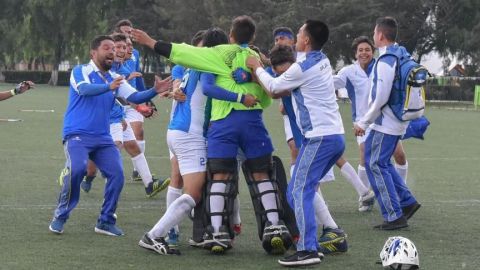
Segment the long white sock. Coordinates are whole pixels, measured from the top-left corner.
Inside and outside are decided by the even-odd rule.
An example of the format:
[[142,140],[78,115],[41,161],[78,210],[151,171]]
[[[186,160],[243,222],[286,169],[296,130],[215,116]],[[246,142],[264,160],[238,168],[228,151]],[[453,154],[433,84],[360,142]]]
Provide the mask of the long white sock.
[[[210,198],[210,209],[211,213],[220,213],[224,211],[225,203],[225,201],[224,196],[216,195],[211,195]],[[219,229],[222,224],[222,216],[220,215],[214,215],[212,216],[211,217],[211,223],[215,233],[219,233]],[[225,183],[213,183],[210,192],[213,193],[225,193],[226,185]]]
[[395,164],[395,168],[396,170],[404,181],[405,183],[407,182],[408,168],[408,161],[404,164],[406,165],[401,165]]
[[137,143],[139,147],[141,152],[144,153],[145,153],[145,140],[137,140]]
[[[178,198],[182,195],[182,189],[175,188],[171,186],[169,186],[167,190],[166,199],[166,204],[167,208]],[[178,234],[179,230],[178,225],[176,225],[175,224],[174,229]]]
[[175,225],[176,225],[196,206],[195,200],[191,196],[187,194],[183,194],[183,195],[173,202],[162,217],[148,233],[150,237],[156,238],[161,237],[165,237],[170,229]]
[[364,185],[362,181],[357,174],[355,170],[348,161],[341,168],[341,173],[350,183],[354,188],[358,194],[360,196],[364,195],[368,192],[368,188]]
[[320,189],[315,193],[314,200],[314,207],[316,220],[318,225],[330,228],[334,228],[334,229],[338,228],[337,224],[336,224],[331,215],[323,197]]
[[134,165],[142,179],[143,182],[144,184],[146,188],[151,181],[152,183],[152,176],[146,159],[143,153],[142,153],[138,155],[132,158],[131,158]]
[[[265,210],[274,210],[278,209],[275,194],[276,193],[270,192],[261,196],[261,201],[263,206]],[[273,191],[273,186],[271,182],[267,181],[266,182],[262,182],[257,184],[260,193],[262,193],[266,191]],[[278,212],[269,212],[265,215],[267,215],[267,219],[273,224],[271,225],[277,225],[279,220],[279,217]]]
[[368,179],[368,176],[366,172],[366,168],[364,166],[358,165],[358,175],[365,187],[369,188],[370,190],[370,183]]
[[233,210],[233,224],[241,224],[240,209],[240,207],[239,196],[237,195],[234,201]]
[[295,164],[291,164],[290,169],[290,176],[293,177],[293,173],[295,168]]

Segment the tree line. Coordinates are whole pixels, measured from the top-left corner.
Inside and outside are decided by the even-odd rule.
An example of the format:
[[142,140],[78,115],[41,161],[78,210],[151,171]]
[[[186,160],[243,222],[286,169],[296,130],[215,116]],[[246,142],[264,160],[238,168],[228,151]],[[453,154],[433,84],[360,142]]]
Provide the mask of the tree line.
[[[111,33],[113,26],[119,19],[128,18],[133,22],[135,27],[143,29],[150,33],[154,38],[177,42],[188,42],[196,31],[214,26],[220,27],[228,32],[231,19],[238,15],[248,14],[256,20],[258,29],[255,44],[265,52],[273,45],[272,30],[279,26],[287,26],[296,31],[308,17],[325,21],[329,25],[331,33],[329,42],[324,49],[334,65],[340,61],[347,63],[353,61],[353,54],[350,46],[353,39],[360,35],[372,36],[376,18],[383,16],[394,16],[399,22],[399,43],[404,46],[418,59],[432,51],[437,51],[444,56],[454,56],[464,62],[469,74],[478,76],[480,59],[480,1],[475,0],[278,0],[134,0],[0,0],[0,70],[11,70],[15,68],[15,64],[23,60],[30,70],[44,69],[47,63],[53,66],[51,83],[55,85],[58,66],[62,60],[68,60],[74,63],[87,61],[89,41],[97,34]],[[162,67],[166,62],[145,48],[139,48],[143,57],[144,67]]]

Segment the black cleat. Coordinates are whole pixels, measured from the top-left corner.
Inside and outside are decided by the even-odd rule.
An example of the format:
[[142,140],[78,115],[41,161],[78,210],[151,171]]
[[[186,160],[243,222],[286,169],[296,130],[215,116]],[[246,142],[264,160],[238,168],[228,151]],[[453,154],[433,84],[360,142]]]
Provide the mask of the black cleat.
[[408,227],[407,219],[403,216],[398,219],[391,222],[385,221],[384,222],[384,223],[374,226],[374,229],[385,230],[395,230]]
[[294,254],[286,257],[282,259],[278,260],[278,263],[284,266],[291,267],[302,266],[306,266],[310,265],[319,264],[321,261],[317,251],[299,251]]
[[412,204],[402,208],[402,210],[404,217],[408,220],[412,217],[421,206],[422,205],[417,202],[416,202]]

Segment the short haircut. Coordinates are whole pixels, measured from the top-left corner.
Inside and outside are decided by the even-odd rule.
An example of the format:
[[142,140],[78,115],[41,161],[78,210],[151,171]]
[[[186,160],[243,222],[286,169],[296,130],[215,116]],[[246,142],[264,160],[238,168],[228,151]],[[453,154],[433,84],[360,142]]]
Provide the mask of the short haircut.
[[363,43],[367,43],[371,48],[373,52],[375,49],[374,45],[371,39],[370,39],[366,36],[360,36],[356,38],[355,38],[352,43],[352,49],[354,54],[355,54],[358,48],[359,44]]
[[122,41],[127,42],[127,36],[125,34],[121,33],[115,33],[111,35],[112,38],[114,42],[117,42]]
[[202,41],[205,34],[206,30],[201,30],[196,33],[195,34],[192,39],[191,41],[191,45],[196,46]]
[[305,23],[306,26],[305,29],[307,33],[310,38],[311,46],[313,50],[321,50],[326,42],[328,41],[329,35],[329,31],[328,27],[324,22],[317,20],[306,20]]
[[208,29],[205,33],[203,39],[203,46],[206,47],[213,47],[222,44],[227,44],[229,43],[228,36],[222,29],[217,27],[215,27]]
[[119,21],[115,24],[115,32],[121,32],[120,29],[121,26],[128,26],[133,27],[133,25],[131,21],[127,19],[123,19]]
[[233,37],[238,44],[247,44],[253,41],[253,40],[255,36],[256,26],[255,22],[250,16],[244,15],[243,16],[239,16],[233,19],[232,24],[231,32]]
[[287,27],[278,27],[273,30],[273,35],[274,39],[277,35],[281,34],[279,35],[284,35],[286,34],[291,35],[292,39],[294,39],[294,34],[291,28]]
[[392,17],[381,17],[376,20],[377,31],[379,31],[384,35],[387,40],[392,42],[396,41],[397,36],[398,32],[398,24],[396,20]]
[[272,66],[276,66],[281,65],[285,63],[295,63],[296,59],[295,60],[295,55],[292,47],[290,46],[280,45],[276,45],[271,49],[270,54],[270,61]]
[[113,38],[111,36],[107,35],[99,35],[95,37],[94,38],[91,42],[90,49],[93,50],[97,50],[101,43],[105,40],[109,40],[113,41]]

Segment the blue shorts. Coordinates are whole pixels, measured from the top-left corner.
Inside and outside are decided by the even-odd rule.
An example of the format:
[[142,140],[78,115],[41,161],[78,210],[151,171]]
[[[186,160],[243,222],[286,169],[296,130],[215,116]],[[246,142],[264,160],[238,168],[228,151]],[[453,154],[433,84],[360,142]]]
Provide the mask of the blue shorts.
[[247,159],[251,159],[260,157],[271,154],[274,149],[269,135],[264,125],[262,117],[262,110],[232,110],[226,118],[214,121],[212,121],[207,134],[207,158],[236,158],[239,147],[243,151]]

